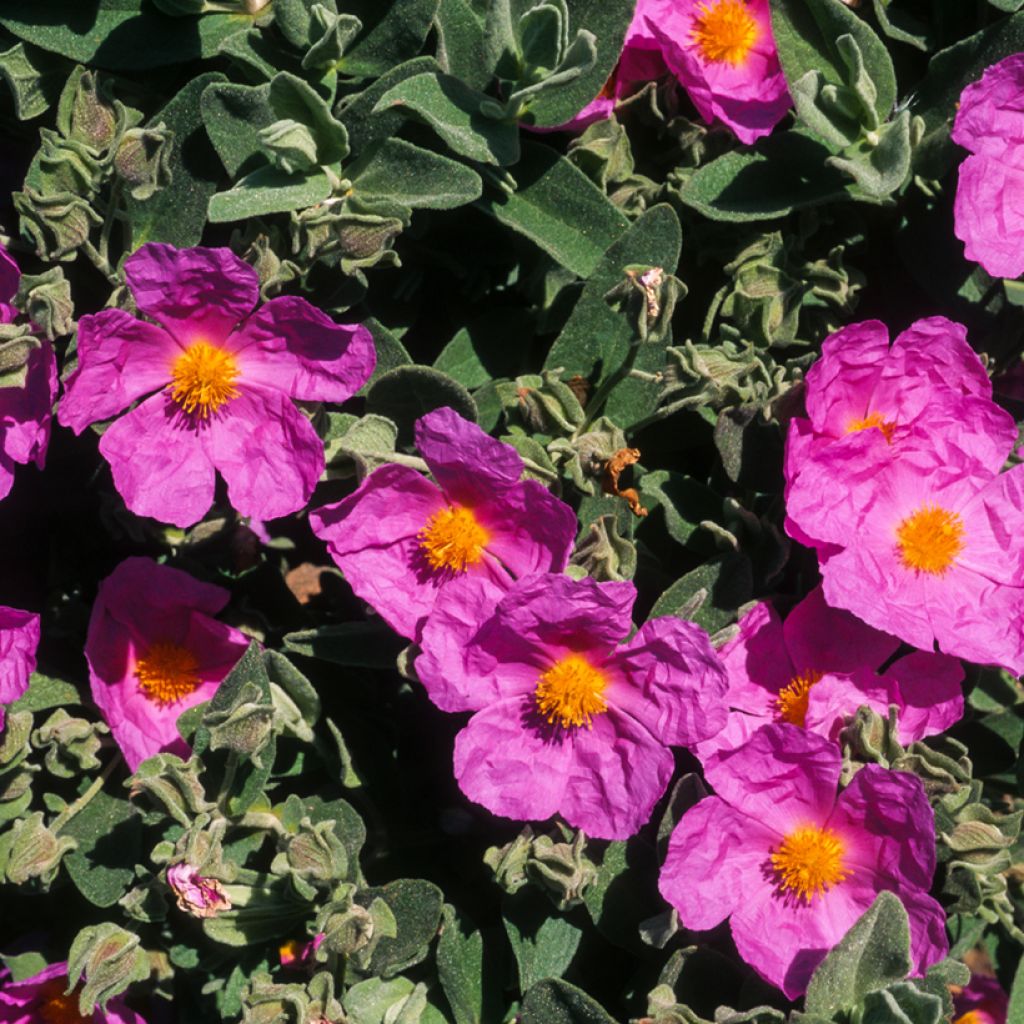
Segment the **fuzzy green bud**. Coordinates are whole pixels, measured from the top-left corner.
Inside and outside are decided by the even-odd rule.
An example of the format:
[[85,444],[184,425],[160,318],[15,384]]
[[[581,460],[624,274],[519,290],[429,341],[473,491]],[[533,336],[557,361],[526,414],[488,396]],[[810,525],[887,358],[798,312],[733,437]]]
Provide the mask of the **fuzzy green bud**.
[[194,756],[186,763],[174,754],[161,753],[143,762],[133,776],[125,783],[133,798],[145,793],[159,803],[176,821],[187,827],[199,815],[213,810],[216,805],[206,799],[205,790],[199,778],[199,761]]
[[297,835],[281,838],[280,851],[273,861],[272,870],[278,874],[290,873],[310,882],[328,882],[342,878],[347,874],[348,860],[346,851],[336,832],[336,823],[332,820],[324,821],[313,824],[309,818],[302,818]]
[[100,767],[100,762],[96,755],[101,746],[100,736],[109,733],[109,728],[103,723],[70,716],[62,707],[54,710],[44,724],[33,732],[31,739],[34,747],[45,750],[44,761],[48,771],[59,778],[72,778],[84,771],[90,771]]
[[240,688],[232,705],[224,710],[209,710],[204,717],[204,723],[210,731],[210,750],[226,749],[237,754],[250,757],[254,762],[259,763],[259,756],[273,736],[273,725],[274,711],[272,703],[265,702],[259,686],[252,682],[247,682]]
[[168,186],[172,180],[171,158],[173,150],[174,134],[161,123],[155,127],[130,129],[123,134],[114,156],[114,167],[117,174],[127,187],[132,197],[138,200],[148,200],[159,190]]
[[27,186],[24,192],[13,193],[12,200],[21,220],[21,232],[35,247],[36,255],[45,260],[70,260],[76,251],[88,238],[93,228],[101,223],[102,219],[85,200],[68,191],[45,195]]
[[74,327],[74,304],[69,283],[64,275],[63,268],[57,266],[37,275],[22,275],[18,293],[14,303],[25,312],[31,321],[51,341],[71,333]]
[[79,1009],[83,1016],[91,1015],[95,1006],[105,1007],[109,999],[124,993],[131,984],[148,978],[150,971],[150,961],[140,944],[138,936],[110,922],[86,927],[75,938],[68,956],[68,977],[71,985],[76,985],[84,976],[85,982],[79,994]]
[[0,864],[8,881],[16,885],[22,885],[32,880],[37,881],[42,888],[47,889],[57,877],[63,857],[69,852],[77,848],[77,842],[69,837],[59,835],[45,824],[43,812],[34,812],[23,819],[14,821],[10,832],[0,838]]

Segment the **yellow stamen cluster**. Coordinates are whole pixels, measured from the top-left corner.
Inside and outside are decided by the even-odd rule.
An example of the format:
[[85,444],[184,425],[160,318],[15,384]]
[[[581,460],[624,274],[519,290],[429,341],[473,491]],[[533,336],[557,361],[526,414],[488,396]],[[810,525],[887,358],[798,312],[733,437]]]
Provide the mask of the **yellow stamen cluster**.
[[549,724],[557,724],[564,728],[584,726],[591,728],[593,716],[607,711],[607,704],[602,695],[607,683],[605,675],[580,655],[574,654],[562,658],[540,676],[535,693],[536,707]]
[[809,703],[809,694],[812,687],[823,678],[823,673],[816,670],[808,670],[793,677],[787,686],[780,691],[776,699],[776,705],[778,719],[800,727],[804,727]]
[[926,505],[902,521],[896,530],[897,544],[902,563],[906,568],[935,575],[944,575],[965,546],[963,521],[958,514],[936,505]]
[[478,564],[482,559],[489,535],[470,509],[463,506],[448,506],[433,514],[418,535],[421,550],[430,568],[436,571],[463,573],[471,566]]
[[726,63],[736,66],[744,62],[758,38],[759,29],[744,0],[711,0],[698,6],[692,29],[692,37],[706,60],[713,63]]
[[238,376],[238,367],[234,357],[231,353],[202,341],[194,343],[175,360],[172,370],[171,397],[186,413],[195,413],[204,420],[240,393],[234,384]]
[[887,443],[891,443],[892,437],[897,425],[895,421],[886,421],[880,412],[872,412],[867,417],[851,419],[846,427],[846,433],[852,433],[874,428],[880,429]]
[[813,826],[804,826],[787,835],[777,851],[771,854],[771,862],[782,893],[791,893],[797,898],[809,903],[815,896],[821,896],[832,886],[839,883],[850,876],[851,872],[843,867],[844,845],[838,835],[828,828]]
[[81,1015],[78,1009],[78,997],[74,992],[67,996],[64,991],[68,979],[52,979],[43,986],[39,994],[38,1013],[41,1024],[87,1024],[89,1019]]
[[162,706],[172,704],[193,693],[201,682],[196,658],[187,648],[171,642],[159,642],[152,645],[136,663],[135,673],[141,689],[147,697]]

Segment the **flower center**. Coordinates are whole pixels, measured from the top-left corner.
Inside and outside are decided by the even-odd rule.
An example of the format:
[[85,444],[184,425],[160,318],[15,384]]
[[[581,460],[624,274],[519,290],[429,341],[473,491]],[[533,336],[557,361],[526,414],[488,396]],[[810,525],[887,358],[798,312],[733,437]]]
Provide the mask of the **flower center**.
[[988,1024],[993,1018],[976,1010],[971,1010],[957,1018],[953,1024]]
[[230,400],[239,396],[239,391],[233,386],[239,372],[233,354],[201,341],[193,344],[175,360],[172,370],[171,398],[187,413],[197,412],[200,418],[205,419]]
[[448,506],[433,514],[418,535],[421,550],[433,570],[461,573],[481,561],[485,547],[490,538],[488,533],[478,521],[471,510],[462,506]]
[[897,425],[895,421],[886,421],[880,412],[872,412],[866,417],[853,419],[848,422],[846,428],[846,433],[853,433],[877,427],[882,433],[887,443],[891,443],[892,437]]
[[850,872],[843,867],[844,846],[841,840],[831,829],[806,825],[785,836],[777,852],[771,853],[771,862],[782,891],[794,893],[798,898],[808,902],[815,896],[824,894],[829,888],[849,877]]
[[903,565],[907,568],[936,575],[944,575],[964,546],[964,523],[958,514],[936,505],[926,505],[900,523],[897,529],[898,548]]
[[580,655],[572,654],[561,659],[539,677],[535,693],[537,708],[550,724],[558,723],[566,729],[583,725],[590,729],[592,716],[604,713],[608,708],[602,694],[607,684],[606,676]]
[[776,699],[777,719],[803,728],[808,708],[809,694],[812,687],[823,678],[823,673],[812,669],[793,677],[787,686],[780,691]]
[[742,64],[759,36],[758,26],[748,9],[745,0],[713,0],[698,7],[692,30],[692,37],[706,60],[715,63]]
[[74,993],[67,995],[63,992],[68,979],[53,979],[45,983],[40,990],[40,1001],[38,1005],[39,1018],[42,1024],[80,1024],[80,1022],[88,1022],[88,1018],[81,1015],[78,1009],[78,998]]
[[135,673],[146,696],[162,706],[174,703],[193,693],[200,684],[197,660],[187,648],[171,642],[159,642],[152,645],[141,658],[137,660]]

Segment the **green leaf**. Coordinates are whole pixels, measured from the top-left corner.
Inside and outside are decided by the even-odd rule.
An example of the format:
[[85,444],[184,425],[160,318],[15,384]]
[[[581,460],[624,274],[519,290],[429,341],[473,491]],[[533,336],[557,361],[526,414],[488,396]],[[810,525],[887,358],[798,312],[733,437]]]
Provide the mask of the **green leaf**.
[[398,425],[402,441],[411,440],[413,425],[418,418],[435,409],[448,406],[465,418],[476,423],[477,411],[472,396],[461,384],[439,371],[420,365],[410,365],[396,368],[380,377],[372,386],[366,396],[366,411],[387,417]]
[[900,982],[886,989],[869,993],[864,1000],[858,1024],[941,1024],[944,1018],[942,1001],[938,996],[923,992],[913,982]]
[[501,1019],[501,991],[494,973],[485,969],[484,942],[480,931],[471,929],[467,921],[451,905],[444,905],[442,925],[436,953],[438,976],[457,1024],[486,1024]]
[[1009,1003],[1006,1020],[1006,1024],[1024,1024],[1024,960],[1021,960],[1016,970],[1009,997]]
[[661,516],[669,535],[680,544],[689,546],[695,535],[700,532],[700,522],[708,520],[718,520],[722,511],[722,498],[707,486],[684,474],[663,470],[646,473],[641,479],[639,489],[642,503],[650,513],[641,525],[641,535]]
[[348,136],[344,125],[334,117],[324,100],[303,80],[287,72],[278,72],[269,85],[268,102],[277,120],[291,120],[307,126],[311,131],[316,142],[318,162],[322,165],[331,165],[345,159],[349,152]]
[[[661,267],[668,273],[674,272],[678,264],[682,241],[681,229],[675,211],[662,203],[648,210],[609,247],[589,278],[566,324],[545,360],[545,368],[564,367],[566,378],[579,374],[597,386],[619,368],[627,356],[635,330],[627,316],[613,309],[605,298],[606,294],[625,279],[625,268],[635,264]],[[615,388],[606,407],[606,413],[614,419],[620,411],[626,413],[625,421],[634,422],[644,414],[633,415],[636,406],[653,405],[657,397],[657,385],[629,379]],[[651,344],[646,354],[660,367],[665,362],[661,346]],[[641,355],[638,365],[644,368]]]
[[326,478],[331,479],[348,477],[355,475],[361,478],[380,466],[394,461],[399,428],[386,417],[369,414],[361,418],[346,414],[330,413],[331,428],[325,439]]
[[63,61],[55,59],[46,52],[20,42],[0,54],[0,76],[5,80],[11,91],[16,115],[22,121],[37,117],[46,112],[58,100],[63,86],[67,80],[67,68]]
[[228,36],[252,26],[252,17],[244,14],[213,14],[198,18],[181,18],[166,16],[146,0],[97,0],[85,5],[79,0],[46,0],[42,2],[9,4],[0,15],[0,25],[16,36],[41,48],[96,67],[114,70],[148,71],[157,68],[215,56],[220,43]]
[[354,621],[318,627],[286,634],[282,641],[286,649],[294,653],[348,667],[369,668],[393,668],[398,655],[405,644],[391,629],[381,622],[374,621],[364,622]]
[[378,978],[369,978],[354,985],[344,994],[343,1003],[346,1019],[353,1024],[392,1024],[392,1022],[424,1024],[422,1013],[425,1002],[425,993],[422,983],[418,986],[406,978],[400,977],[386,982]]
[[650,613],[649,618],[656,618],[663,615],[674,615],[697,623],[711,634],[735,620],[737,608],[753,598],[752,566],[745,555],[728,553],[704,564],[684,575],[661,594]]
[[515,230],[531,240],[563,266],[581,277],[589,277],[598,267],[606,251],[629,227],[627,219],[581,171],[551,148],[537,143],[523,142],[523,158],[509,170],[518,184],[515,192],[498,198],[486,197],[478,204],[501,223]]
[[546,898],[532,889],[526,889],[503,900],[503,918],[506,931],[517,963],[520,991],[526,992],[541,979],[562,976],[574,957],[582,936],[582,931],[566,917],[556,912]]
[[831,152],[818,141],[796,131],[786,131],[769,137],[754,148],[732,151],[701,167],[679,190],[679,199],[712,220],[737,222],[760,221],[784,216],[795,210],[818,205],[848,197],[844,175],[837,168],[826,165]]
[[248,86],[231,83],[214,83],[203,91],[200,104],[201,115],[210,139],[228,173],[234,177],[250,160],[263,154],[259,139],[259,130],[272,124],[277,120],[269,102],[270,85]]
[[515,163],[520,155],[518,126],[514,122],[491,119],[480,113],[480,104],[488,98],[452,76],[436,72],[421,74],[398,83],[382,96],[374,108],[375,113],[397,110],[415,115],[429,125],[454,152],[469,159],[493,165],[503,166]]
[[11,711],[29,711],[36,712],[68,705],[80,705],[82,701],[77,688],[68,681],[33,672],[30,677],[28,688],[17,701],[11,705]]
[[397,65],[419,54],[430,29],[440,0],[393,0],[388,4],[382,4],[377,0],[345,0],[345,13],[359,18],[365,29],[338,62],[338,70],[341,74],[353,77],[374,77],[385,74]]
[[[892,4],[892,0],[874,0],[874,11],[880,26],[885,34],[896,41],[903,42],[925,52],[930,48],[928,26],[911,14]],[[994,3],[1011,3],[1015,5],[1014,9],[1020,6],[1024,0],[989,0]]]
[[376,362],[373,373],[357,394],[359,396],[364,396],[371,386],[386,373],[398,367],[412,364],[413,360],[398,337],[372,316],[362,323],[372,334],[376,351]]
[[325,174],[318,169],[302,174],[289,174],[277,168],[264,165],[239,180],[231,190],[211,196],[208,206],[209,219],[213,223],[222,223],[242,220],[266,214],[285,212],[307,208],[328,198],[331,193],[331,185]]
[[89,902],[100,907],[112,907],[127,890],[134,878],[134,865],[142,859],[141,836],[141,818],[129,802],[100,791],[62,828],[62,833],[76,840],[79,846],[65,857],[64,863],[73,882]]
[[444,71],[458,78],[474,89],[484,89],[493,77],[495,61],[488,45],[484,19],[477,13],[471,0],[441,0],[436,17],[436,28],[439,36],[438,57]]
[[152,127],[162,122],[173,134],[174,173],[169,184],[144,201],[127,197],[125,202],[131,230],[131,246],[133,250],[146,242],[164,242],[180,247],[196,246],[201,240],[206,223],[209,200],[215,192],[221,173],[216,153],[211,147],[200,113],[200,100],[207,86],[225,80],[222,74],[215,72],[198,76],[184,86],[149,122]]
[[861,1004],[868,993],[882,989],[905,978],[913,968],[910,952],[910,935],[908,915],[899,898],[891,892],[883,891],[816,969],[808,986],[805,1002],[807,1012],[831,1018],[842,1010],[849,1010]]
[[884,44],[865,21],[841,0],[770,0],[773,31],[782,68],[791,87],[810,71],[818,71],[826,83],[842,87],[848,84],[850,76],[849,66],[837,42],[845,35],[851,36],[859,48],[866,72],[874,86],[874,112],[879,123],[887,119],[896,101],[897,83],[891,59]]
[[515,306],[504,306],[486,311],[457,332],[440,353],[434,363],[434,368],[448,375],[470,390],[478,388],[494,378],[514,377],[525,369],[524,358],[528,351],[527,346],[534,332],[533,318],[525,310]]
[[523,1001],[520,1017],[521,1024],[615,1024],[613,1018],[593,999],[582,990],[564,981],[552,979],[542,981],[532,987]]
[[353,195],[371,200],[378,198],[400,203],[411,208],[450,209],[465,205],[480,197],[483,187],[480,175],[462,164],[400,139],[387,139],[346,170],[347,176],[353,181]]
[[424,880],[399,879],[384,886],[364,889],[357,894],[356,902],[368,909],[377,898],[385,902],[393,915],[397,925],[397,935],[380,938],[365,969],[365,973],[389,978],[426,957],[428,948],[438,929],[443,905],[443,895],[438,887]]
[[829,158],[829,164],[849,174],[862,192],[871,197],[881,199],[890,195],[901,187],[909,176],[911,159],[910,124],[910,111],[904,110],[892,121],[882,126],[879,132],[880,140],[874,146],[861,143],[841,155]]
[[0,954],[0,959],[10,973],[10,980],[16,983],[31,977],[43,971],[48,965],[42,954],[33,951],[14,955],[10,954],[4,955]]

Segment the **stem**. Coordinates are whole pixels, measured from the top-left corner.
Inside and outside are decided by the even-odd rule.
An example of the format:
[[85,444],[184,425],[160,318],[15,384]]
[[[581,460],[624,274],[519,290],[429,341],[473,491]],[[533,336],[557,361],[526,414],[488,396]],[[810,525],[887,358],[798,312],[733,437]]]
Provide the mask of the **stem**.
[[108,262],[88,239],[82,243],[81,249],[93,264],[107,279],[110,284],[117,286],[121,283]]
[[587,415],[583,424],[576,432],[577,436],[587,430],[598,416],[612,390],[632,372],[633,366],[639,352],[641,341],[639,337],[635,337],[623,362],[613,374],[606,378],[591,398],[587,405]]
[[63,810],[51,824],[50,829],[55,835],[76,815],[85,808],[101,789],[120,761],[121,756],[119,752],[84,793],[70,805]]

